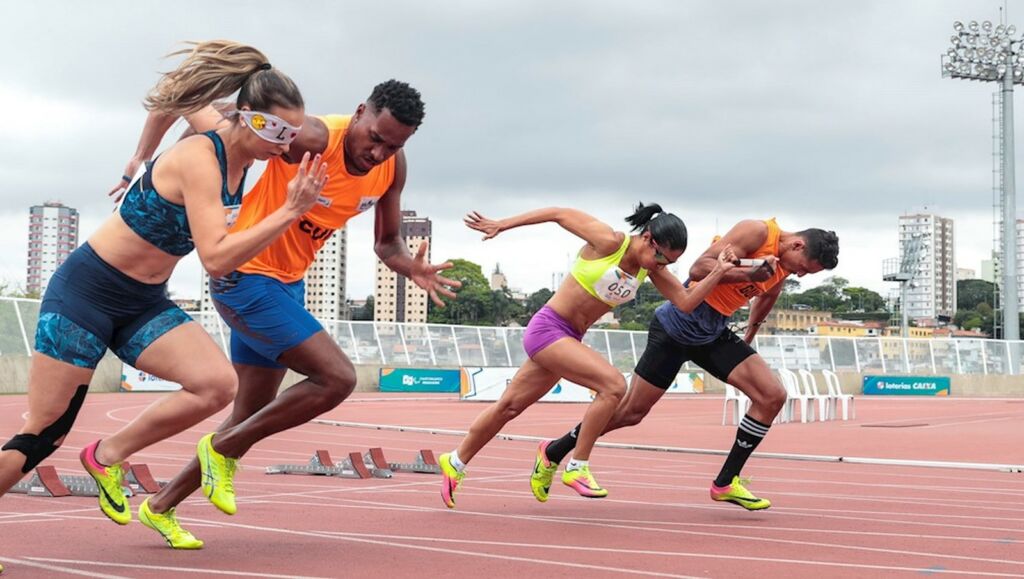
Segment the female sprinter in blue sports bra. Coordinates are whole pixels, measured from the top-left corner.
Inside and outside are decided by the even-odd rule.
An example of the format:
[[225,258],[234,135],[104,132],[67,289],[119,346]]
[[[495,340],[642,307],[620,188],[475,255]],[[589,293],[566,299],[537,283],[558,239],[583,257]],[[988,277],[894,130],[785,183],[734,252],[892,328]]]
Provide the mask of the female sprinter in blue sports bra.
[[[449,508],[455,508],[454,494],[462,481],[466,464],[511,420],[543,396],[563,377],[595,391],[595,396],[583,420],[575,452],[561,480],[584,497],[599,498],[608,495],[589,471],[589,457],[593,446],[627,389],[623,375],[602,356],[581,343],[584,332],[610,309],[634,299],[639,286],[648,276],[663,296],[685,312],[696,308],[732,265],[735,255],[727,246],[720,254],[714,271],[692,287],[685,287],[664,267],[677,261],[687,246],[687,233],[683,220],[672,214],[662,212],[660,205],[640,206],[626,220],[634,234],[619,232],[591,216],[573,209],[547,208],[496,221],[471,212],[465,220],[468,227],[485,233],[485,241],[510,228],[552,221],[587,242],[580,251],[570,274],[545,306],[531,318],[522,341],[529,359],[522,365],[500,399],[478,416],[457,449],[438,458],[443,473],[442,499]],[[545,478],[532,482],[545,501],[556,466],[547,470]]]
[[19,434],[3,445],[0,455],[0,492],[5,492],[62,444],[80,409],[96,367],[108,348],[124,361],[148,373],[181,384],[182,389],[155,402],[117,433],[82,449],[81,463],[98,484],[101,511],[120,525],[131,521],[131,511],[121,490],[123,475],[120,463],[136,451],[187,429],[226,406],[233,398],[238,380],[230,363],[204,329],[167,298],[167,281],[179,260],[195,247],[204,266],[214,277],[226,274],[255,256],[315,203],[327,174],[317,155],[308,171],[308,154],[297,177],[290,184],[286,204],[247,231],[228,234],[228,219],[240,203],[245,173],[252,162],[284,153],[298,133],[304,117],[303,98],[289,77],[271,67],[264,55],[253,47],[226,41],[200,43],[176,54],[188,54],[178,68],[162,77],[146,99],[147,109],[186,115],[238,91],[237,107],[240,111],[229,127],[184,139],[160,156],[128,191],[121,206],[53,275],[42,301],[29,379],[28,416]]

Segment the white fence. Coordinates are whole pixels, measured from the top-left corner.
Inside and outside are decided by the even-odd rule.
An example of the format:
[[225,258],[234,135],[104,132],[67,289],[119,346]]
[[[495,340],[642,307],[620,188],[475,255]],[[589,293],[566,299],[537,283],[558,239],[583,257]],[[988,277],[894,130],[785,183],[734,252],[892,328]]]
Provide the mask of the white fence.
[[[848,338],[809,336],[765,336],[757,337],[753,345],[773,368],[845,371],[887,374],[1020,374],[1024,342],[977,339]],[[355,363],[403,366],[436,366],[451,367],[474,366],[519,366],[527,359],[522,346],[523,328],[488,327],[348,321],[323,321],[324,327]],[[40,304],[38,300],[0,298],[0,355],[31,354]],[[600,353],[621,371],[632,371],[646,344],[647,332],[594,329],[585,334],[584,343]],[[231,331],[215,313],[193,315],[226,351]]]

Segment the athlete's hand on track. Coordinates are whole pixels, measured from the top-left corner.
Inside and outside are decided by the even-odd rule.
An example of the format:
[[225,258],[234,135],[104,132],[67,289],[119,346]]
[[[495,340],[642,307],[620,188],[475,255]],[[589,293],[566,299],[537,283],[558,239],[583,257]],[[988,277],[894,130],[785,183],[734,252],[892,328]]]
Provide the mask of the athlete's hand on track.
[[473,211],[464,216],[464,222],[469,228],[485,233],[483,240],[487,240],[492,238],[502,231],[502,229],[499,222],[487,218],[481,215],[477,211]]
[[114,204],[120,202],[128,188],[131,184],[131,180],[135,175],[143,161],[133,157],[126,166],[122,177],[119,181],[117,185],[108,192],[108,197],[113,197]]
[[750,281],[759,282],[768,280],[774,275],[778,262],[778,256],[770,255],[763,258],[765,260],[764,264],[757,268],[752,270],[747,274]]
[[437,307],[444,307],[444,303],[440,298],[439,294],[452,299],[457,297],[452,289],[461,288],[461,282],[441,276],[438,272],[450,268],[454,265],[450,261],[437,265],[431,265],[426,258],[429,241],[424,241],[418,248],[409,277],[419,287],[427,291],[430,298]]
[[286,209],[294,214],[296,218],[300,217],[311,209],[317,201],[324,186],[328,180],[326,163],[320,163],[321,155],[317,154],[310,163],[310,154],[308,150],[303,156],[296,175],[288,184],[287,192]]

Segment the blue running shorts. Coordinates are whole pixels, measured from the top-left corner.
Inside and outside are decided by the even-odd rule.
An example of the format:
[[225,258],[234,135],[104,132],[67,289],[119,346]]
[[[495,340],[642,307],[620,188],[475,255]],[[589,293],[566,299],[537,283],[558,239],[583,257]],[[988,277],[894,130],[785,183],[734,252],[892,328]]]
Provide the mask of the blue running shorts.
[[76,366],[95,369],[108,347],[122,360],[134,366],[141,353],[166,332],[193,320],[168,298],[166,284],[146,284],[130,277],[101,259],[86,242],[73,252],[52,276],[42,300],[35,338],[35,349],[44,355]]
[[211,280],[210,287],[212,300],[221,317],[231,328],[230,350],[232,362],[242,364],[273,368],[285,368],[277,362],[281,354],[297,346],[322,329],[321,324],[304,307],[305,287],[303,279],[289,284],[267,276],[235,272],[223,278]]

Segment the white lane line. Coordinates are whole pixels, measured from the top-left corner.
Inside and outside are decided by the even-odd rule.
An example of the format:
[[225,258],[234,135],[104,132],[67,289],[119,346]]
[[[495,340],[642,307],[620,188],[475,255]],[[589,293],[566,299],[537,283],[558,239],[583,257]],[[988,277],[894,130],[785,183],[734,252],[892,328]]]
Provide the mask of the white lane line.
[[89,560],[64,559],[33,557],[24,557],[29,560],[42,562],[124,568],[143,571],[154,570],[163,570],[178,573],[194,573],[206,575],[221,575],[270,578],[277,579],[330,579],[326,577],[298,575],[290,574],[286,575],[262,573],[247,571],[228,571],[205,568],[197,568],[148,564],[142,565]]

